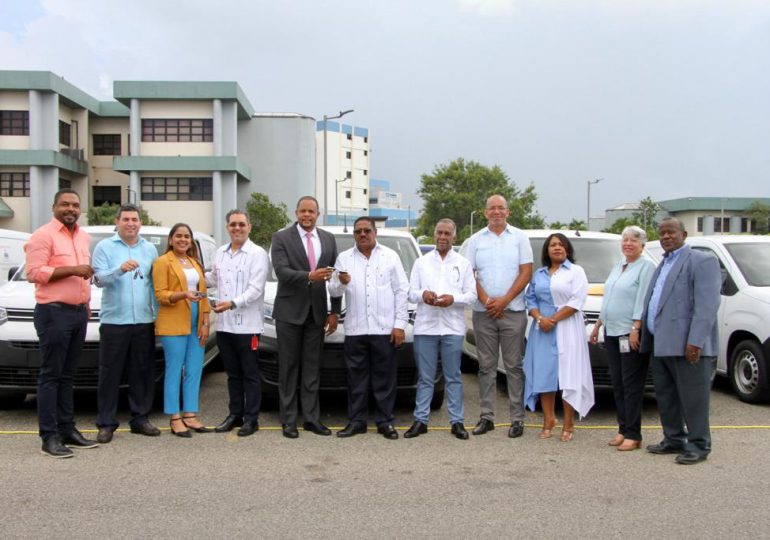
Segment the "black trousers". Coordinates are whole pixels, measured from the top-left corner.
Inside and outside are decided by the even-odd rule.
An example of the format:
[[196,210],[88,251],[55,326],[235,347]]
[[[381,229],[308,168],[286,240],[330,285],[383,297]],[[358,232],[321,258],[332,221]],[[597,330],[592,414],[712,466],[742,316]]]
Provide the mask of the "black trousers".
[[304,324],[298,325],[276,320],[276,328],[279,347],[279,396],[280,418],[282,424],[296,424],[298,413],[297,393],[298,379],[300,383],[299,396],[305,422],[318,422],[320,418],[319,391],[321,358],[323,349],[324,327],[315,323],[312,313],[309,314]]
[[36,304],[34,311],[34,325],[39,339],[41,364],[38,379],[38,387],[37,400],[40,435],[44,440],[56,435],[69,433],[75,428],[73,394],[73,382],[86,333],[87,320],[88,316],[85,307],[78,309],[63,307],[56,307],[46,304]]
[[360,336],[345,336],[344,351],[348,377],[348,413],[351,424],[367,425],[369,390],[373,394],[376,406],[375,421],[378,426],[392,423],[394,418],[393,414],[397,391],[397,366],[395,356],[396,350],[390,341],[390,335],[364,335]]
[[641,415],[645,382],[649,364],[649,355],[640,353],[632,349],[627,353],[620,353],[619,340],[620,336],[605,336],[606,357],[608,362],[617,414],[617,419],[619,427],[618,433],[631,440],[641,441]]
[[244,418],[244,420],[258,420],[261,404],[261,382],[258,361],[258,350],[252,350],[252,340],[256,334],[240,334],[218,331],[216,337],[217,343],[227,376],[227,381],[229,397],[229,414]]
[[131,413],[130,425],[135,426],[147,421],[153,405],[155,376],[155,344],[154,327],[153,323],[120,325],[103,323],[100,327],[99,375],[97,400],[98,406],[96,426],[117,428],[119,423],[116,417],[119,397],[119,389],[125,371],[127,376],[129,406]]

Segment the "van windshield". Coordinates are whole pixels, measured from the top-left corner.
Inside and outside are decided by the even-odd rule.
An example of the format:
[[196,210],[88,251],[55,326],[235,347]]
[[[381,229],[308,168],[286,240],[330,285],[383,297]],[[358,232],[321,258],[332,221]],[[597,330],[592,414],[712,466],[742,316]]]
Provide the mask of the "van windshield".
[[770,286],[770,243],[760,242],[755,243],[726,243],[725,247],[732,256],[749,285],[757,287],[766,287]]

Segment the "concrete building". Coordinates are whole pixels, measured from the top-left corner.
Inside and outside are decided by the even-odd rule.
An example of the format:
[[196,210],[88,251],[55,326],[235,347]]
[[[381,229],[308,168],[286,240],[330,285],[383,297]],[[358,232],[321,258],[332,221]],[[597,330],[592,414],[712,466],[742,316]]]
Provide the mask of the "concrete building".
[[369,214],[374,217],[381,218],[385,218],[384,226],[390,228],[397,228],[408,230],[416,225],[416,212],[409,207],[404,205],[402,193],[392,191],[390,182],[386,180],[372,179],[370,182],[370,209]]
[[752,222],[745,214],[745,212],[755,201],[770,206],[770,198],[709,197],[688,197],[657,202],[667,213],[681,220],[690,235],[698,235],[748,233],[752,232]]
[[[368,214],[370,194],[370,142],[368,129],[332,121],[318,121],[316,125],[316,190],[322,214],[328,214],[327,224],[343,223],[343,216],[358,216]],[[325,158],[324,160],[324,135],[326,139]],[[328,181],[324,192],[324,180],[325,176]],[[326,162],[326,175],[324,175],[324,162]]]
[[88,207],[105,203],[140,203],[152,218],[167,226],[183,220],[195,229],[212,234],[220,241],[225,240],[224,216],[228,209],[244,206],[252,192],[263,192],[274,202],[284,202],[291,209],[300,195],[315,194],[315,120],[299,114],[257,114],[236,82],[178,82],[116,81],[112,90],[116,101],[98,101],[50,71],[0,71],[0,228],[31,231],[50,220],[50,209],[54,194],[60,187],[71,187],[79,192],[83,206],[83,224]]

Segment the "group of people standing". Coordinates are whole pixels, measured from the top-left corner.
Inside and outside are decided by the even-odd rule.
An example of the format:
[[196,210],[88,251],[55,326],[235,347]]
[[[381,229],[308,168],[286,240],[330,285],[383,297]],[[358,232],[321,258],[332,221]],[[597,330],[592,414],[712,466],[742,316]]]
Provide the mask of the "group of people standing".
[[[568,238],[559,232],[549,236],[542,248],[540,269],[533,273],[533,252],[527,235],[506,222],[510,212],[504,196],[492,195],[485,205],[488,226],[471,237],[465,258],[452,250],[457,228],[451,219],[441,219],[434,228],[435,249],[417,260],[408,279],[397,253],[378,242],[375,220],[365,216],[354,221],[354,247],[338,254],[334,236],[316,227],[320,207],[314,197],[300,197],[295,210],[297,222],[273,235],[270,257],[279,282],[274,307],[279,354],[279,411],[284,437],[297,438],[300,403],[304,430],[327,437],[332,431],[321,422],[318,394],[324,336],[336,331],[344,295],[346,302],[344,354],[348,377],[348,424],[336,436],[348,437],[366,432],[370,391],[374,398],[376,431],[388,439],[399,438],[393,424],[397,382],[396,350],[404,343],[408,302],[415,303],[414,352],[419,375],[413,423],[403,436],[410,439],[428,432],[429,411],[439,359],[444,374],[452,436],[466,440],[460,360],[465,327],[464,308],[471,305],[479,363],[480,418],[471,433],[480,436],[495,428],[496,375],[499,358],[505,367],[511,420],[508,437],[523,436],[525,409],[540,401],[544,418],[539,438],[550,438],[556,424],[555,395],[561,390],[564,418],[560,439],[569,442],[574,435],[574,412],[585,417],[595,401],[582,309],[589,285]],[[36,284],[35,324],[41,348],[38,406],[42,452],[53,457],[72,457],[70,447],[90,448],[110,442],[117,427],[117,397],[123,374],[127,372],[131,432],[147,436],[161,435],[148,419],[154,395],[155,335],[160,337],[165,356],[164,407],[173,434],[187,439],[194,432],[238,430],[238,436],[250,436],[259,429],[261,386],[257,357],[263,326],[264,289],[270,265],[267,252],[248,239],[251,226],[247,212],[232,209],[225,217],[230,241],[218,249],[209,271],[204,270],[190,226],[180,223],[172,227],[164,255],[142,238],[139,208],[126,204],[117,212],[115,236],[99,242],[90,261],[88,235],[78,227],[79,199],[75,190],[63,189],[55,195],[52,221],[35,232],[26,247],[28,279]],[[660,238],[667,257],[657,270],[643,255],[644,231],[631,226],[621,235],[623,256],[606,283],[601,315],[589,340],[596,342],[602,326],[618,411],[619,433],[609,444],[630,451],[641,446],[641,401],[650,351],[665,440],[647,448],[652,453],[678,453],[678,463],[698,463],[709,453],[708,394],[716,349],[716,313],[719,303],[719,271],[716,262],[684,245],[685,232],[681,222],[670,217],[660,224]],[[101,310],[97,441],[87,440],[75,427],[71,386],[89,315],[90,280],[103,289]],[[217,343],[227,375],[229,415],[213,431],[198,419],[199,388],[211,312],[217,313]],[[527,314],[534,318],[525,350]],[[208,286],[216,286],[217,298],[208,297]]]

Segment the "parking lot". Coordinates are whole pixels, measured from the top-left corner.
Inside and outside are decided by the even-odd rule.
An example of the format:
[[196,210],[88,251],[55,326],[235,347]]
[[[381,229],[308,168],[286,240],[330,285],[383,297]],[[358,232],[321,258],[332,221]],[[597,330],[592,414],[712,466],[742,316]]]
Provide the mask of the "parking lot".
[[[765,537],[770,523],[765,503],[770,474],[767,455],[770,444],[770,405],[746,405],[735,398],[721,382],[712,393],[713,452],[707,462],[692,467],[675,465],[672,456],[654,456],[642,451],[619,453],[605,444],[615,434],[612,397],[602,395],[589,417],[579,424],[572,443],[538,439],[540,416],[528,412],[524,437],[514,440],[507,438],[507,407],[503,384],[498,384],[498,430],[462,442],[450,437],[445,407],[433,414],[430,433],[411,440],[388,441],[373,432],[345,440],[301,432],[298,441],[283,438],[275,409],[262,412],[260,432],[243,440],[231,434],[195,434],[190,441],[172,437],[166,429],[160,438],[148,438],[119,431],[112,443],[96,449],[79,451],[73,460],[52,460],[39,454],[34,398],[28,398],[22,409],[0,410],[0,483],[0,514],[3,538],[88,535],[111,537],[304,537],[490,537],[537,535],[542,537],[649,536],[668,538]],[[224,372],[207,372],[203,379],[201,415],[207,426],[216,424],[228,413]],[[323,396],[323,422],[338,429],[346,424],[344,396]],[[643,422],[645,443],[657,442],[661,437],[654,399],[646,399]],[[471,428],[478,415],[476,375],[465,374],[466,424]],[[78,423],[81,430],[94,429],[95,396],[86,394],[77,398]],[[411,404],[400,400],[396,413],[400,434],[411,424]],[[152,421],[165,429],[164,416],[157,410]],[[120,420],[127,422],[127,411],[123,407]]]

